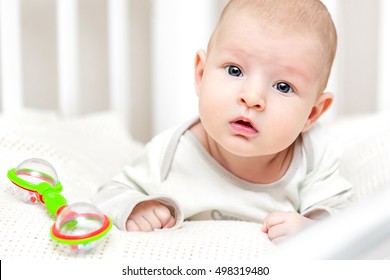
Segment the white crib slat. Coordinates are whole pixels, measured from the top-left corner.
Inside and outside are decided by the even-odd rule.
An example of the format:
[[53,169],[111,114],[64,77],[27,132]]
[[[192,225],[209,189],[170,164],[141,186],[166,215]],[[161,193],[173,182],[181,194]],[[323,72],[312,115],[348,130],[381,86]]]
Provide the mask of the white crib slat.
[[377,107],[379,111],[390,111],[390,96],[387,83],[388,83],[390,75],[390,55],[389,51],[390,47],[390,1],[386,0],[381,0],[380,5],[380,12],[381,12],[379,20],[380,20],[379,47],[379,58],[378,62],[379,66],[379,82],[377,103]]
[[[206,48],[210,36],[216,21],[214,9],[215,2],[207,0],[189,0],[185,1],[177,0],[153,0],[152,23],[152,69],[153,73],[152,78],[153,121],[154,129],[153,134],[157,133],[185,119],[191,118],[197,114],[197,99],[194,88],[193,73],[193,64],[196,52],[200,48]],[[198,20],[201,14],[202,20]]]
[[81,111],[81,107],[79,95],[79,91],[80,87],[79,82],[79,71],[78,32],[79,28],[78,11],[78,0],[57,0],[57,28],[58,60],[59,99],[59,109],[62,114],[66,116],[73,116],[79,114]]
[[23,95],[22,72],[21,45],[20,9],[20,0],[0,0],[0,18],[1,50],[1,90],[1,105],[4,113],[6,113],[20,110],[23,105]]
[[[340,57],[342,57],[342,52],[339,51],[336,56],[330,78],[327,87],[326,91],[334,93],[338,93],[342,92],[341,85],[342,83],[339,78],[340,76]],[[342,24],[341,20],[342,20],[340,12],[340,1],[328,0],[321,0],[326,6],[328,10],[331,15],[336,27],[338,33],[340,34],[342,30],[341,26]],[[340,98],[336,98],[330,110],[321,118],[324,120],[332,120],[337,117],[337,114],[339,110],[340,104]]]
[[108,7],[109,53],[109,80],[110,102],[110,109],[120,114],[127,122],[129,116],[127,112],[130,110],[129,106],[130,98],[129,85],[130,81],[129,56],[129,11],[128,13],[129,5],[128,0],[108,0]]

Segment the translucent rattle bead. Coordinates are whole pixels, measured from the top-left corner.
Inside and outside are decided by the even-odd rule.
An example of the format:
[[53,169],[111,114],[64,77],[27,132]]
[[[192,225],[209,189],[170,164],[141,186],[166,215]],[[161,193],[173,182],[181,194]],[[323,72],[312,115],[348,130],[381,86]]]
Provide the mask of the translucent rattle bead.
[[54,187],[58,184],[58,177],[56,172],[52,165],[45,160],[36,158],[32,158],[24,161],[18,165],[15,169],[15,173],[22,181],[24,185],[19,185],[13,184],[12,187],[14,192],[19,199],[27,203],[35,203],[42,198],[40,196],[36,191],[35,186],[43,182],[47,183]]
[[61,243],[66,244],[71,251],[76,252],[86,252],[91,250],[97,246],[100,243],[101,239],[109,229],[111,225],[109,219],[98,210],[94,205],[84,202],[78,202],[64,207],[59,214],[55,223],[52,228],[52,237]]

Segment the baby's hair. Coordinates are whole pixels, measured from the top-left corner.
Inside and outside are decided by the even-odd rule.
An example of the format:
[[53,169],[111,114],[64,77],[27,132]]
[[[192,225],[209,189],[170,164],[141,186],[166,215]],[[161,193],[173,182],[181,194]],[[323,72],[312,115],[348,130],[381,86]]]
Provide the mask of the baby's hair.
[[255,16],[264,27],[275,32],[279,32],[283,35],[293,35],[312,36],[317,40],[318,44],[323,50],[324,68],[322,90],[326,87],[329,78],[337,47],[337,33],[331,16],[324,4],[319,0],[230,0],[222,12],[216,29],[209,42],[208,48],[211,47],[214,35],[219,26],[223,21],[228,19],[230,13],[245,12],[244,16]]

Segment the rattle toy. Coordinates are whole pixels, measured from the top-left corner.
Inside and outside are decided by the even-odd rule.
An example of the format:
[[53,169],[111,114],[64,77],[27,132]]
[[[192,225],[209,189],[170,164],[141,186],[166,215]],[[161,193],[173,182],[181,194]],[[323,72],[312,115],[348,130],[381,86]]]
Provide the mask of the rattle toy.
[[72,251],[81,252],[89,251],[97,245],[98,241],[108,233],[112,226],[112,220],[100,212],[94,205],[84,202],[80,202],[68,205],[66,199],[60,194],[62,191],[62,185],[58,179],[57,174],[55,170],[50,163],[42,159],[32,158],[24,161],[15,168],[9,170],[7,175],[13,184],[15,192],[19,198],[28,203],[33,203],[40,202],[44,204],[49,213],[57,217],[56,221],[51,228],[50,234],[52,239],[56,241],[69,246]]

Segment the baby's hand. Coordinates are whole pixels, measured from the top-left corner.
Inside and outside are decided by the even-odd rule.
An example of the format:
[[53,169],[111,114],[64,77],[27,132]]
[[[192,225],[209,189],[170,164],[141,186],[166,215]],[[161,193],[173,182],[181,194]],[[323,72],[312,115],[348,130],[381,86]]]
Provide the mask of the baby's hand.
[[283,238],[295,233],[299,231],[313,222],[314,221],[303,216],[296,212],[290,211],[292,212],[274,212],[269,214],[266,218],[263,225],[262,230],[263,232],[268,234],[269,239],[275,242],[279,241]]
[[156,201],[146,201],[140,203],[136,205],[129,217],[126,223],[126,231],[151,231],[155,229],[161,229],[170,228],[174,226],[176,222],[174,217],[171,214],[168,208],[164,205]]

